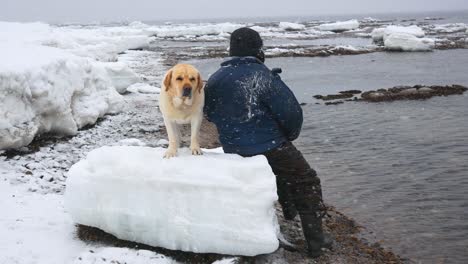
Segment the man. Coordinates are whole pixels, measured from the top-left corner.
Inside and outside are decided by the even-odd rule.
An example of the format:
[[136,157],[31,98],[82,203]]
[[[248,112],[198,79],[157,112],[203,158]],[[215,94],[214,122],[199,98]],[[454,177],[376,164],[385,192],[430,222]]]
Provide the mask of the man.
[[205,106],[204,111],[208,120],[214,123],[218,129],[220,141],[226,153],[234,153],[244,156],[265,155],[277,178],[278,197],[286,220],[292,220],[299,212],[308,249],[308,254],[313,257],[319,256],[322,248],[331,246],[330,238],[325,238],[322,229],[322,218],[325,210],[322,200],[320,180],[304,158],[291,142],[299,136],[303,121],[302,110],[295,96],[278,75],[279,70],[271,71],[263,64],[265,56],[262,50],[263,42],[258,33],[250,28],[239,28],[232,33],[230,41],[230,58],[222,63],[220,69],[211,76],[205,87]]

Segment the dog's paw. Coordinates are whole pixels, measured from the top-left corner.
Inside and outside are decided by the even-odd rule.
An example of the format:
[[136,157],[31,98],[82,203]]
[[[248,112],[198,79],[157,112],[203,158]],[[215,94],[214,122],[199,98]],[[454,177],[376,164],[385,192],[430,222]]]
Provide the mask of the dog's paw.
[[193,155],[203,155],[203,153],[200,147],[193,147],[195,148],[191,148],[192,154]]
[[165,152],[164,157],[164,158],[168,159],[176,156],[177,152],[176,150],[169,149]]

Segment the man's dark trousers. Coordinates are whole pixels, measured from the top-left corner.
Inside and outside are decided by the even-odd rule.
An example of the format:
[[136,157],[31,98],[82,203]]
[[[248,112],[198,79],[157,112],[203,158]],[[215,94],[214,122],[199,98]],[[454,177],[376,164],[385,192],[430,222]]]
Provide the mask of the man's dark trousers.
[[315,215],[321,218],[325,211],[325,207],[322,198],[322,194],[320,180],[314,170],[309,165],[299,150],[290,142],[286,142],[279,147],[264,153],[276,177],[279,201],[284,211],[295,208],[300,215]]
[[320,256],[322,247],[331,248],[331,240],[325,238],[322,227],[322,218],[326,211],[326,208],[323,202],[320,180],[317,176],[316,172],[310,166],[301,153],[289,140],[279,147],[264,153],[276,177],[279,201],[283,209],[283,214],[287,220],[292,220],[296,214],[296,209],[300,217],[305,240],[307,244],[308,255],[312,257],[316,257]]

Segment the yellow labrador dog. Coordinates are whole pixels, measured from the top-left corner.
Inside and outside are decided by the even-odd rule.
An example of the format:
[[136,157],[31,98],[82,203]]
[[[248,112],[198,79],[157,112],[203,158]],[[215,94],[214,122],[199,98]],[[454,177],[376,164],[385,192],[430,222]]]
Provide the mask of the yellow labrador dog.
[[194,66],[186,64],[177,64],[167,72],[163,80],[162,85],[159,102],[161,112],[162,112],[169,139],[169,146],[163,158],[170,158],[176,156],[180,141],[180,137],[179,124],[191,124],[191,141],[190,148],[193,155],[201,155],[202,153],[198,140],[199,133],[203,115],[204,97],[203,82],[200,73]]

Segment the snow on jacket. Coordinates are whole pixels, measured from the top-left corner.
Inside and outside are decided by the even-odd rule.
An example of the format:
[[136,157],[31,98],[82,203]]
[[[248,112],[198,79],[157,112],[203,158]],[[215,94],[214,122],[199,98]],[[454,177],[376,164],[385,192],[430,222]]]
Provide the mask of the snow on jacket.
[[254,155],[266,152],[279,146],[286,141],[294,141],[299,135],[303,121],[302,110],[297,100],[292,92],[277,73],[273,73],[260,61],[253,57],[233,57],[222,63],[221,68],[210,77],[205,87],[205,104],[204,111],[207,119],[216,125],[219,133],[220,141],[226,153],[235,153],[243,155]]

